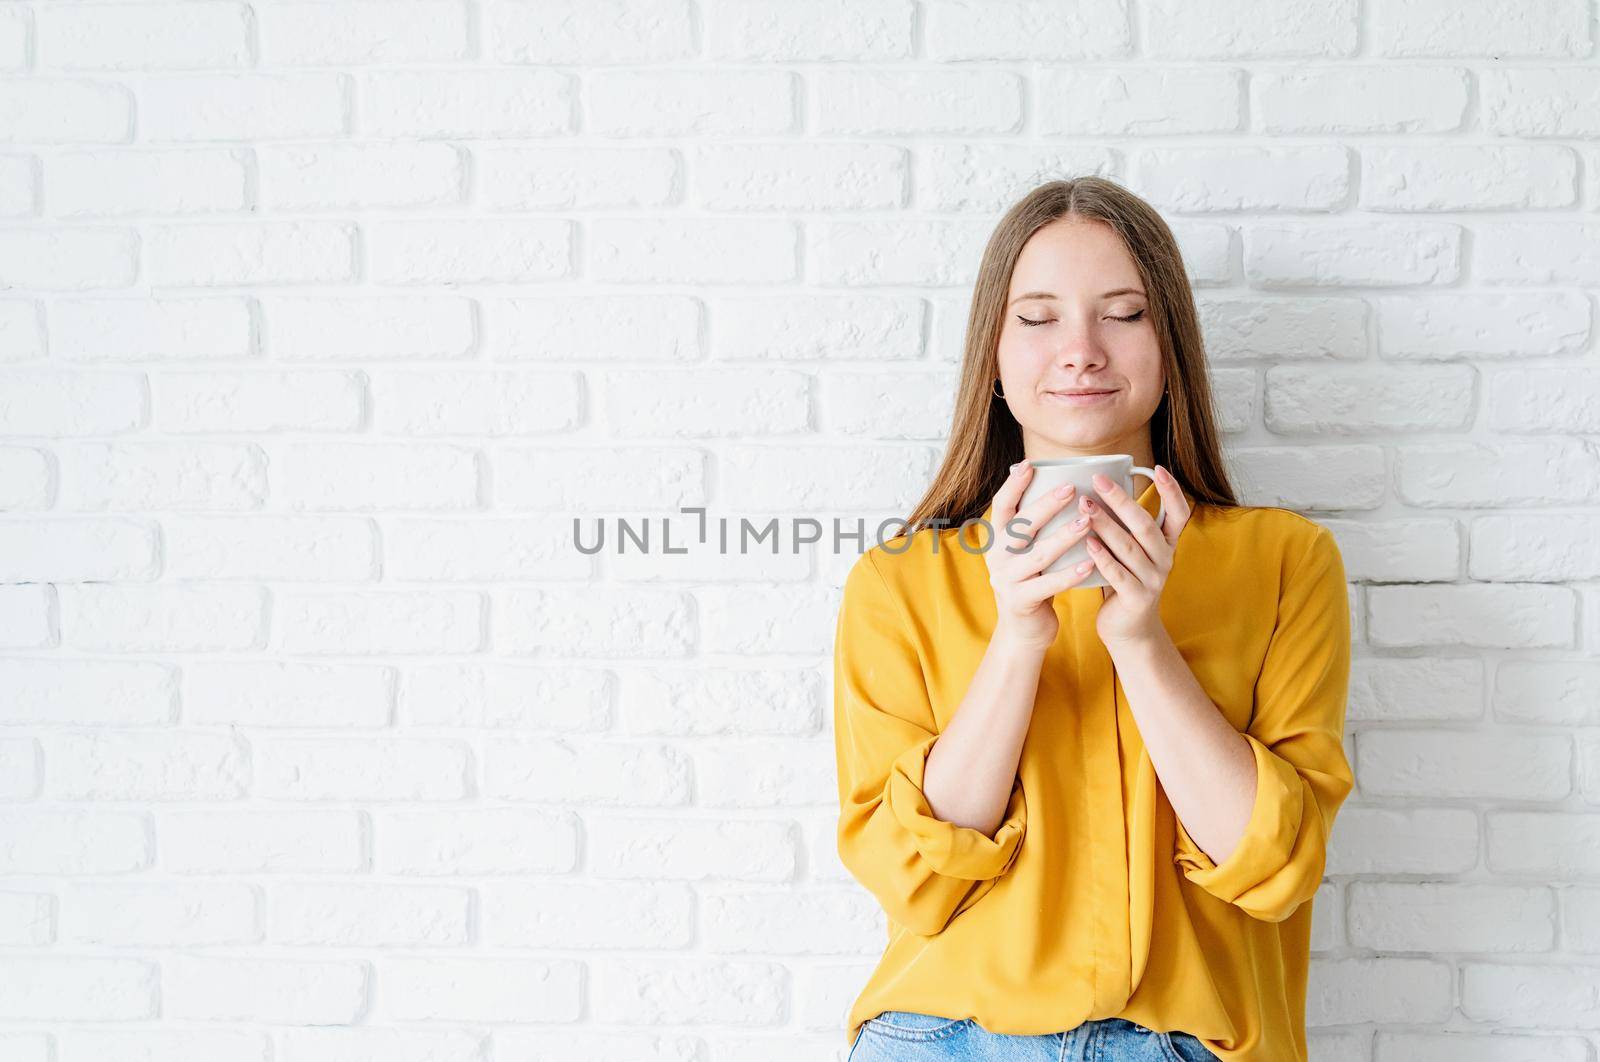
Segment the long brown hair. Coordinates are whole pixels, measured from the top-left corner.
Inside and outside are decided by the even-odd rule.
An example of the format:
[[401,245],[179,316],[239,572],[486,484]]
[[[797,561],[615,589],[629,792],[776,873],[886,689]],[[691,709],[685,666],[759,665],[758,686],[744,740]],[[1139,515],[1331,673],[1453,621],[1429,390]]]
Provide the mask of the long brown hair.
[[1010,465],[1025,457],[1020,426],[991,386],[997,375],[997,347],[1014,266],[1026,241],[1043,226],[1069,215],[1106,222],[1120,236],[1135,262],[1144,285],[1165,368],[1168,390],[1149,422],[1154,459],[1171,472],[1196,503],[1228,508],[1239,506],[1222,460],[1198,314],[1176,241],[1164,220],[1145,200],[1108,179],[1086,176],[1041,184],[1013,205],[1001,219],[984,250],[972,298],[951,431],[941,468],[907,521],[909,531],[927,526],[929,520],[947,520],[950,527],[980,517],[1007,476]]

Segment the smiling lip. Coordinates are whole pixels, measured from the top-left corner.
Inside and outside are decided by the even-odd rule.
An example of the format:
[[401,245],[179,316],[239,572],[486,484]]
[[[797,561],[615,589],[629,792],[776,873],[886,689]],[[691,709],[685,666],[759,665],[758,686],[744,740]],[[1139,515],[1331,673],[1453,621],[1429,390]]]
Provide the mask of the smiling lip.
[[1105,399],[1114,394],[1114,390],[1104,390],[1102,391],[1047,391],[1045,395],[1072,405],[1084,405],[1096,403]]

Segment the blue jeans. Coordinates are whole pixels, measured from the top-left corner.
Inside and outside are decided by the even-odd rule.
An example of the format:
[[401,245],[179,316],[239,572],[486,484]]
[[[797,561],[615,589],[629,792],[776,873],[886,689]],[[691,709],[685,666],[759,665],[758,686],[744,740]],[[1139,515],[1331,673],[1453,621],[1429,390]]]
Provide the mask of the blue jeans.
[[1087,1021],[1068,1031],[1039,1035],[1011,1035],[988,1032],[970,1018],[954,1019],[892,1009],[864,1022],[845,1062],[929,1062],[951,1058],[978,1062],[1068,1062],[1074,1060],[1102,1062],[1216,1062],[1217,1057],[1197,1038],[1185,1032],[1158,1032],[1119,1017]]

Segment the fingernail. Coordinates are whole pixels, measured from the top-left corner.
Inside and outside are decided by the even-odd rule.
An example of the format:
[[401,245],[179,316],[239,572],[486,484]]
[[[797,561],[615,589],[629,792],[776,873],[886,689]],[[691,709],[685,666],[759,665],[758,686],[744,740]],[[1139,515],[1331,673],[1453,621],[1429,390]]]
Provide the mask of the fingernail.
[[1156,470],[1158,477],[1164,482],[1170,482],[1172,479],[1171,475],[1162,465],[1157,465]]
[[1110,490],[1114,485],[1105,475],[1096,473],[1092,478],[1095,484],[1101,490]]
[[1057,497],[1064,498],[1069,497],[1075,489],[1074,484],[1064,484],[1056,488],[1054,493]]
[[1080,529],[1088,524],[1089,519],[1086,515],[1073,521],[1071,526],[1076,529]]
[[1010,466],[1010,472],[1014,474],[1022,468],[1025,463],[1026,462],[1020,461]]

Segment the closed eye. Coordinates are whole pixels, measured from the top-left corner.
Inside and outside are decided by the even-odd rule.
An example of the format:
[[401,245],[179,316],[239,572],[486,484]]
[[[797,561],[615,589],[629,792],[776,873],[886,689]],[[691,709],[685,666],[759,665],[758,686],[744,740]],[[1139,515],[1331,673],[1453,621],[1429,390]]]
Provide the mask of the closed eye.
[[[1145,315],[1145,310],[1141,309],[1133,314],[1126,316],[1111,315],[1111,319],[1124,322],[1134,322],[1139,320]],[[1019,315],[1017,319],[1021,324],[1031,327],[1050,323],[1049,319],[1041,320],[1032,320]]]

